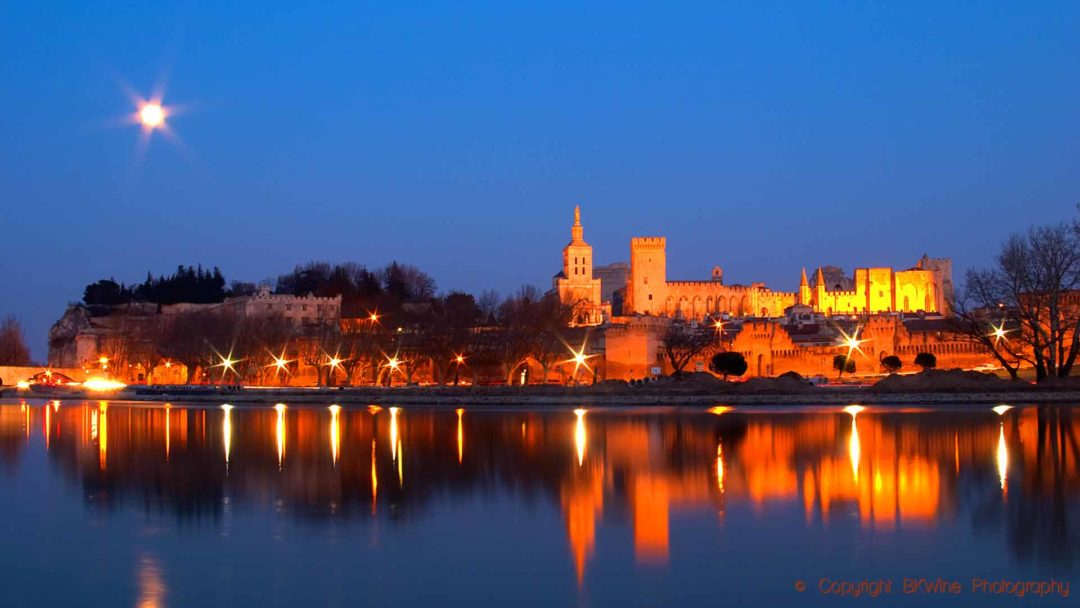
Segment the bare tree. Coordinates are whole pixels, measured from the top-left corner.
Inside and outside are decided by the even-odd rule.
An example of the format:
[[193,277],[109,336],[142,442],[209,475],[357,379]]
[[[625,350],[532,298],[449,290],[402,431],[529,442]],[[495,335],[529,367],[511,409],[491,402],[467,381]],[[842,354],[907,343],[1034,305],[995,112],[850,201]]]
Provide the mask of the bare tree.
[[[1080,226],[1056,225],[1032,228],[1024,235],[1014,234],[1004,243],[993,268],[969,271],[966,282],[966,299],[962,309],[970,311],[972,326],[969,335],[981,330],[995,341],[990,350],[998,360],[1029,361],[1035,369],[1037,381],[1069,375],[1080,350],[1080,267]],[[1005,326],[978,325],[979,314],[986,320],[994,311],[1002,311],[1017,326],[1015,332],[1008,333]]]
[[[124,343],[120,350],[127,362],[141,367],[145,373],[144,383],[152,384],[153,371],[158,365],[163,363],[165,359],[162,353],[163,329],[159,315],[138,316],[130,315],[125,316],[121,324],[117,338]],[[122,362],[116,361],[117,365]]]
[[552,367],[569,358],[571,347],[565,340],[568,326],[574,314],[574,308],[563,304],[557,294],[549,293],[533,304],[527,312],[528,317],[527,322],[531,330],[531,355],[542,368],[542,383],[547,382],[549,372]]
[[661,345],[664,353],[672,367],[674,376],[680,376],[688,363],[696,356],[701,353],[716,341],[716,332],[710,327],[680,320],[672,320],[663,336]]
[[31,360],[30,353],[25,341],[20,324],[16,318],[8,315],[0,324],[0,365],[17,366],[29,365]]

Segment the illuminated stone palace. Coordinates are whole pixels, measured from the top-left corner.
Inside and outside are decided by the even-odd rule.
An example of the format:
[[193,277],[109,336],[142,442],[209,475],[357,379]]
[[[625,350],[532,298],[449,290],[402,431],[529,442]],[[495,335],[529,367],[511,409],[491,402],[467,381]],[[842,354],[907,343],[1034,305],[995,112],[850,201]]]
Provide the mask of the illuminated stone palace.
[[[665,237],[635,237],[631,239],[629,275],[622,293],[622,306],[614,308],[624,316],[645,315],[699,320],[721,316],[739,318],[749,317],[776,318],[784,316],[787,309],[797,304],[810,306],[813,311],[828,316],[900,312],[907,313],[940,314],[945,312],[952,287],[950,260],[924,257],[913,268],[901,271],[886,267],[857,268],[852,279],[838,276],[827,282],[823,269],[818,267],[812,284],[803,269],[798,292],[773,291],[760,281],[745,285],[725,285],[722,268],[714,267],[708,280],[672,281],[667,278]],[[563,271],[555,276],[554,285],[563,303],[575,307],[574,323],[578,325],[598,325],[611,314],[612,302],[601,300],[602,280],[593,276],[593,248],[583,240],[580,208],[575,208],[572,241],[563,249]]]

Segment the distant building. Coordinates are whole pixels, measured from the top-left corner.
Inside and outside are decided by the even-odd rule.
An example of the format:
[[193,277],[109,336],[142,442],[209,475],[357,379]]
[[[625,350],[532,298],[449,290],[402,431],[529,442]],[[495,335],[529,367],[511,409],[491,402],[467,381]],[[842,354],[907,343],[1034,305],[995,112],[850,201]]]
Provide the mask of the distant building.
[[[720,316],[736,318],[780,318],[786,309],[796,304],[803,304],[824,315],[860,315],[892,312],[938,314],[946,312],[952,294],[951,259],[923,256],[914,268],[900,270],[884,267],[858,268],[849,279],[840,268],[829,266],[819,267],[811,283],[803,269],[798,292],[773,291],[760,281],[745,285],[725,285],[722,267],[715,266],[708,280],[671,281],[666,274],[666,239],[662,237],[635,237],[631,239],[629,267],[619,262],[593,271],[593,248],[584,241],[579,208],[576,207],[571,241],[563,250],[563,270],[555,276],[554,285],[564,303],[575,307],[574,325],[597,325],[613,308],[622,315],[646,315],[699,320]],[[611,306],[621,295],[621,306]]]
[[[97,368],[101,357],[116,358],[118,354],[111,352],[123,343],[122,337],[140,324],[165,324],[169,318],[179,314],[199,312],[215,312],[247,319],[274,316],[280,317],[290,322],[298,331],[321,327],[338,329],[341,312],[341,297],[297,296],[271,293],[268,287],[263,286],[255,295],[227,298],[223,302],[206,304],[182,303],[163,305],[144,302],[135,302],[108,307],[89,307],[81,303],[70,303],[63,315],[49,330],[49,364],[54,367],[71,368]],[[165,382],[167,378],[177,381],[183,379],[182,366],[171,365],[166,369],[153,370],[157,382]],[[146,375],[146,370],[132,370],[129,380],[140,381],[139,375]],[[111,372],[124,376],[122,372],[114,368]]]

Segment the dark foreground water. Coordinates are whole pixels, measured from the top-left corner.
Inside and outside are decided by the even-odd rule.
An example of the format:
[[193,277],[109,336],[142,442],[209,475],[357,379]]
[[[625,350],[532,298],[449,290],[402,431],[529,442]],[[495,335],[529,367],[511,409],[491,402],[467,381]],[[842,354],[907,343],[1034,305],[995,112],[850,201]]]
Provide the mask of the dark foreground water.
[[0,605],[81,606],[405,605],[410,606],[540,605],[545,606],[850,605],[1075,605],[1080,543],[1080,431],[1069,407],[929,410],[810,408],[779,410],[736,408],[533,410],[287,407],[231,408],[157,404],[18,401],[0,405]]

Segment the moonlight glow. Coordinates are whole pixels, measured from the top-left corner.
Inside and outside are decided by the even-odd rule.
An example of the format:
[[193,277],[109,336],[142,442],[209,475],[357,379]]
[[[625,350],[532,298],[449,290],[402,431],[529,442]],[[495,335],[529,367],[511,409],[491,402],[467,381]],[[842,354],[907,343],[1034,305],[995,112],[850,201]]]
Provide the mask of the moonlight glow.
[[139,119],[144,128],[151,130],[164,124],[166,115],[165,111],[161,105],[157,103],[148,103],[143,105],[139,112]]

